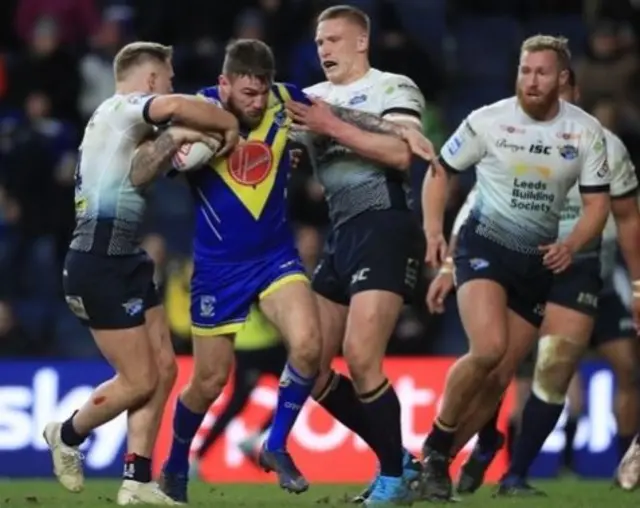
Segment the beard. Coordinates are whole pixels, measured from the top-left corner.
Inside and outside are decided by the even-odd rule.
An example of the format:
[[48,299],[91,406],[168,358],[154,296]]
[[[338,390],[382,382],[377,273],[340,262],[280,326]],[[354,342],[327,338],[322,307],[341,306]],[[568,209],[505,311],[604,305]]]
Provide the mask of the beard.
[[549,120],[548,115],[559,99],[559,86],[556,86],[547,93],[534,98],[525,95],[524,91],[519,88],[516,91],[520,106],[527,115],[536,120],[542,121]]
[[227,107],[230,112],[236,117],[241,125],[248,128],[252,129],[258,126],[262,120],[264,114],[254,115],[254,116],[246,114],[243,110],[238,107],[237,106],[231,97],[230,97],[228,101]]

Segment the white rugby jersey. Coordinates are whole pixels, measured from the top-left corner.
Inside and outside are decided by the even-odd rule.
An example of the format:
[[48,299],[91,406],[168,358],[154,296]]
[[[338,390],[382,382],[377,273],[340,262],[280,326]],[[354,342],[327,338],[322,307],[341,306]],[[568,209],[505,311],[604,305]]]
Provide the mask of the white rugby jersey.
[[[639,185],[634,166],[626,148],[618,136],[607,129],[603,129],[606,140],[607,156],[611,171],[610,194],[612,198],[619,198],[637,192]],[[569,190],[560,219],[558,239],[566,238],[574,228],[582,212],[582,205],[578,183]],[[600,256],[603,278],[608,279],[612,273],[615,265],[616,236],[616,225],[612,214],[610,214],[603,232]],[[475,204],[477,196],[477,186],[474,186],[468,195],[463,205],[457,214],[451,235],[458,235],[461,228],[465,222]],[[600,242],[596,240],[583,249],[583,253],[597,252]]]
[[[354,154],[351,150],[330,139],[324,138],[315,142],[314,147],[316,176],[325,188],[331,218],[334,227],[365,211],[393,208],[395,202],[402,200],[405,206],[409,206],[408,175],[396,170],[384,167],[377,163]],[[405,76],[384,72],[372,68],[367,74],[357,81],[344,85],[336,85],[328,81],[320,83],[305,89],[305,94],[320,98],[330,104],[375,114],[389,120],[400,120],[413,122],[421,129],[424,104],[423,95],[412,80]]]
[[132,159],[136,148],[155,128],[148,117],[148,107],[155,96],[136,93],[124,95],[117,94],[105,100],[96,110],[87,124],[79,151],[79,159],[75,177],[75,196],[76,224],[70,248],[76,250],[108,255],[125,255],[140,251],[139,230],[145,208],[145,197],[131,184],[129,176]]
[[558,116],[544,123],[533,119],[520,108],[517,97],[512,97],[474,111],[462,123],[442,148],[440,159],[446,168],[453,171],[462,171],[476,165],[477,195],[469,214],[479,222],[476,232],[512,250],[529,254],[539,253],[539,245],[553,242],[557,238],[559,221],[568,191],[577,182],[581,192],[600,192],[608,190],[611,177],[607,162],[605,137],[600,123],[593,117],[574,105],[561,101]]

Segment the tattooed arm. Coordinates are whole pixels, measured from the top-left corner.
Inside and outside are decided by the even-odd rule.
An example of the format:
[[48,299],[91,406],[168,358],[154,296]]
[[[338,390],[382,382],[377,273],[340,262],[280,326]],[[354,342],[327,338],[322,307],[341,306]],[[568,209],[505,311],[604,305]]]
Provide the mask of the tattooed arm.
[[416,126],[386,120],[378,115],[366,112],[338,106],[331,105],[330,109],[338,118],[347,123],[357,127],[366,132],[391,135],[401,139],[405,139],[406,131],[409,128],[413,128]]
[[165,173],[171,169],[171,159],[175,154],[181,145],[182,141],[175,136],[169,128],[159,135],[156,139],[143,142],[137,149],[132,160],[129,176],[130,180],[134,187],[139,188],[145,187],[160,175]]

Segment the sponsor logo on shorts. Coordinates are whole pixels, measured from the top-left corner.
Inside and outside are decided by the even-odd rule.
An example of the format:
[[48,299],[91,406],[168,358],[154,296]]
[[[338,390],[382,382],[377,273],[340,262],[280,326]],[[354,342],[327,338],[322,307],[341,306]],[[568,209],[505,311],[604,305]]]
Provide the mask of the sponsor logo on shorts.
[[199,297],[199,313],[201,317],[205,317],[209,318],[214,316],[215,312],[216,298],[211,295],[204,295]]
[[598,304],[598,296],[594,294],[582,292],[578,296],[577,301],[579,304],[587,306],[594,308],[597,308]]
[[352,285],[356,284],[359,282],[363,282],[367,280],[368,278],[368,273],[370,272],[370,268],[362,268],[352,275],[351,282]]
[[140,314],[144,311],[144,306],[143,299],[139,298],[133,298],[122,304],[126,314],[130,316],[135,316]]
[[89,319],[88,315],[85,308],[84,303],[82,298],[78,296],[65,296],[65,299],[69,308],[78,318],[83,319]]
[[490,262],[486,260],[481,258],[473,258],[469,260],[469,264],[471,268],[475,271],[478,271],[486,268],[490,266]]

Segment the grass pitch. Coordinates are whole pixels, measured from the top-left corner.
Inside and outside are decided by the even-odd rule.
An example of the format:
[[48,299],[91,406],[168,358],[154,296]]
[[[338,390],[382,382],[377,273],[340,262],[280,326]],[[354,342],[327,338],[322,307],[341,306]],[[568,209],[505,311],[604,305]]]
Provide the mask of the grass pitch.
[[[190,488],[190,507],[237,508],[267,508],[312,507],[316,508],[347,507],[349,498],[358,492],[361,486],[353,485],[312,485],[308,492],[298,496],[285,493],[275,485],[255,485],[243,484],[215,485],[192,481]],[[563,479],[555,481],[534,483],[549,494],[549,498],[507,499],[492,499],[493,487],[486,487],[473,496],[464,498],[458,506],[484,508],[491,506],[503,507],[522,506],[529,508],[549,508],[555,506],[566,508],[592,508],[602,506],[610,508],[637,508],[640,504],[640,492],[628,493],[611,487],[611,482]],[[28,508],[91,508],[116,507],[115,499],[119,481],[88,481],[84,491],[79,494],[68,493],[55,482],[47,480],[0,480],[0,508]],[[413,506],[426,506],[430,503],[420,502]]]

